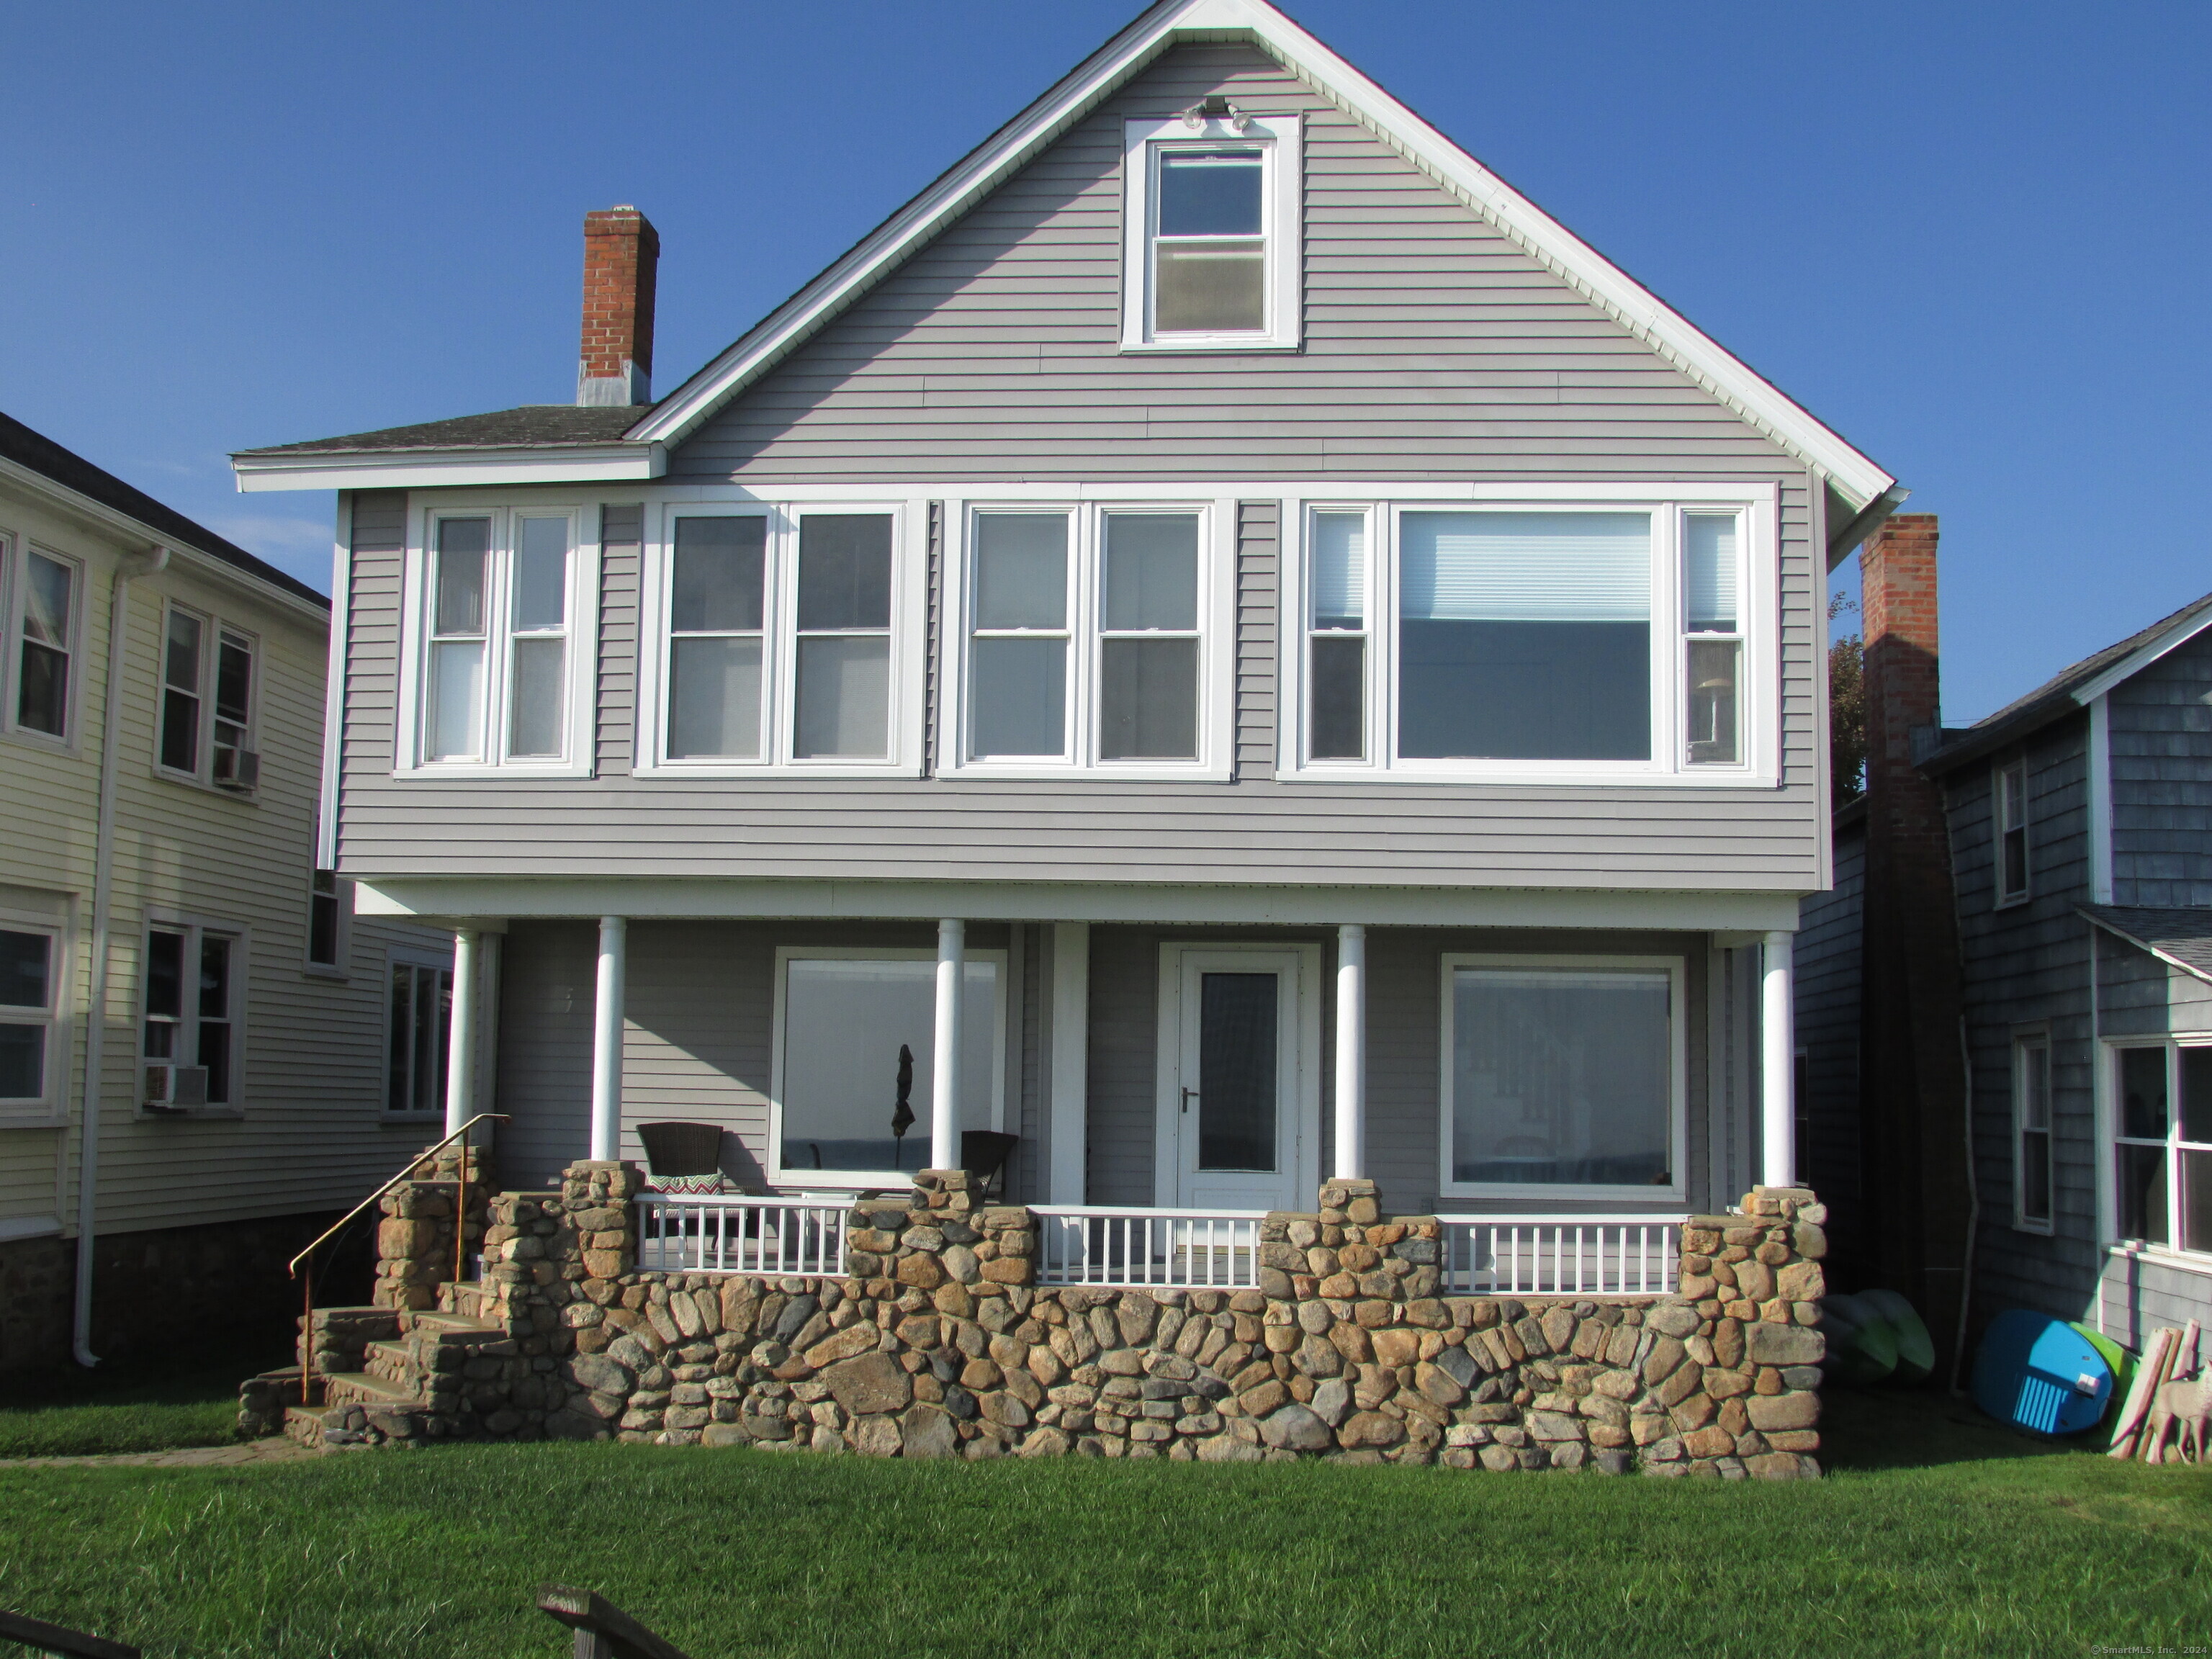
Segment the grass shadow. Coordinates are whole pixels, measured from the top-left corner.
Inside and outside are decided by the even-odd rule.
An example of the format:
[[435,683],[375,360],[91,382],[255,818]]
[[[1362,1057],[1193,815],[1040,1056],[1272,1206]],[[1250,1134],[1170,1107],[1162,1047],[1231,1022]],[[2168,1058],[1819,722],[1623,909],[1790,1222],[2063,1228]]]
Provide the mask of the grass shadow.
[[2098,1455],[2106,1448],[2101,1429],[2063,1439],[2051,1439],[1996,1423],[1969,1401],[1932,1389],[1871,1389],[1832,1388],[1823,1393],[1821,1429],[1823,1466],[1836,1472],[1928,1468],[1959,1463]]

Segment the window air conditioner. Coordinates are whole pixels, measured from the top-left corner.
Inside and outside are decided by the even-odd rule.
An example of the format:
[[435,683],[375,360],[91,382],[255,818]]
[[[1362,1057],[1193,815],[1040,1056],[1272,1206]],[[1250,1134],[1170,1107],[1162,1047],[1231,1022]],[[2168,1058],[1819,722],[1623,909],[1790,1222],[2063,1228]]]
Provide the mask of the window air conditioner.
[[155,1063],[145,1068],[144,1104],[149,1106],[175,1110],[207,1104],[208,1067]]
[[213,781],[218,787],[240,793],[251,792],[258,786],[259,757],[258,752],[246,750],[218,747],[213,752]]

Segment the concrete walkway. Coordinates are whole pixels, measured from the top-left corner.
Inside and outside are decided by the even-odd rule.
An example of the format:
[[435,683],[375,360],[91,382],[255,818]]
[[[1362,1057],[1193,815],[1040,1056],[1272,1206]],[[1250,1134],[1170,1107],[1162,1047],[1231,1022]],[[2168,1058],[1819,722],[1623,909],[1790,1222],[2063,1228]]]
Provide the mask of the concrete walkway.
[[0,1471],[36,1468],[110,1466],[179,1467],[229,1466],[290,1461],[326,1455],[326,1449],[306,1448],[280,1435],[245,1443],[143,1453],[0,1459]]

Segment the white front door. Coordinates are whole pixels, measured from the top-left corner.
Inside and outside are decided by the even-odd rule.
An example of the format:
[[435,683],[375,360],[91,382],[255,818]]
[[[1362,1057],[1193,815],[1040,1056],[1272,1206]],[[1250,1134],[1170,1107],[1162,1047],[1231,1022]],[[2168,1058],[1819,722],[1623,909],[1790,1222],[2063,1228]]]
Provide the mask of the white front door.
[[1317,951],[1294,947],[1170,945],[1163,951],[1161,1151],[1169,1164],[1159,1201],[1172,1207],[1231,1210],[1310,1209],[1317,1152],[1318,1065]]

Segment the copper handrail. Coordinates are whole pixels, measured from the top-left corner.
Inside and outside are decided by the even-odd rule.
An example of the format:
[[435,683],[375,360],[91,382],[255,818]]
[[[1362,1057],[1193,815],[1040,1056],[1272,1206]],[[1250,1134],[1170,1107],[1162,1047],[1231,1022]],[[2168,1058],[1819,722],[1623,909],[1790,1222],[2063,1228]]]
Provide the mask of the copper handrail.
[[[307,1270],[304,1278],[305,1314],[301,1332],[301,1406],[311,1406],[312,1358],[313,1352],[312,1255],[410,1175],[422,1164],[466,1134],[477,1124],[486,1121],[509,1121],[510,1114],[479,1113],[412,1158],[396,1174],[289,1261],[287,1275],[299,1278],[304,1264]],[[456,1242],[455,1282],[459,1282],[465,1235],[465,1214],[468,1179],[465,1148],[458,1167],[459,1184],[454,1218]]]

